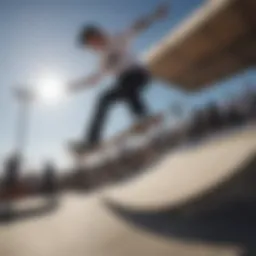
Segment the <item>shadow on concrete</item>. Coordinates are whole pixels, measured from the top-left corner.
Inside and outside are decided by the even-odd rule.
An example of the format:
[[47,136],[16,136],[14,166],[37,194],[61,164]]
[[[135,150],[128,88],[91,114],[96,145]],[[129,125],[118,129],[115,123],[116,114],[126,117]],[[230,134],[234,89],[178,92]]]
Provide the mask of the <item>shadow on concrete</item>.
[[[199,210],[193,209],[190,213],[189,207],[193,206],[193,202],[188,202],[188,205],[182,205],[149,212],[145,211],[137,211],[133,209],[129,209],[114,202],[109,199],[104,199],[104,204],[118,217],[137,227],[161,236],[176,238],[189,241],[197,241],[211,243],[232,244],[243,248],[246,252],[245,256],[256,256],[256,197],[252,193],[251,195],[230,200],[220,200],[217,205],[215,201],[214,207],[207,208],[210,204],[209,197],[201,198],[201,204]],[[245,167],[245,174],[247,171],[248,178],[255,177],[256,169],[256,157]],[[202,200],[206,203],[206,209],[202,208]],[[244,186],[240,187],[235,186],[236,190],[245,188]],[[256,179],[252,179],[250,185],[252,186]]]

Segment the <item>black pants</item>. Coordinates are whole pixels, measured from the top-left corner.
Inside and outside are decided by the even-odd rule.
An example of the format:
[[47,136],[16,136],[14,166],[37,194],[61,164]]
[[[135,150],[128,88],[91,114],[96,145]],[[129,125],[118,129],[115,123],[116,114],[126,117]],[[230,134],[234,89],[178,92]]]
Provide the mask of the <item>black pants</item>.
[[148,83],[150,79],[149,72],[143,68],[136,67],[125,72],[117,79],[115,86],[111,89],[102,94],[99,99],[97,104],[96,111],[93,116],[93,119],[89,130],[89,134],[87,134],[86,141],[91,145],[97,144],[101,138],[102,127],[103,127],[107,114],[111,106],[117,102],[121,101],[128,103],[129,106],[133,114],[138,117],[144,117],[148,115],[148,111],[141,97],[142,91]]

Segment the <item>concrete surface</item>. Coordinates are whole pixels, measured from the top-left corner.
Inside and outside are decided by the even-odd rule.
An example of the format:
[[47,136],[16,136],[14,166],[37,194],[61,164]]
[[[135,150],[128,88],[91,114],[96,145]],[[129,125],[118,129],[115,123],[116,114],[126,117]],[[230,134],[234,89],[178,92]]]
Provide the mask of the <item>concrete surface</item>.
[[82,256],[86,255],[99,256],[152,255],[211,256],[225,256],[241,255],[241,248],[229,243],[212,243],[196,241],[185,241],[172,237],[164,237],[152,232],[147,231],[139,226],[130,223],[113,212],[105,203],[106,198],[111,199],[123,205],[140,209],[153,210],[187,201],[196,196],[202,194],[216,186],[224,180],[235,174],[238,166],[242,166],[255,153],[256,145],[256,132],[254,126],[219,138],[210,139],[202,144],[194,145],[187,149],[183,149],[167,157],[159,164],[153,167],[142,175],[126,183],[115,187],[103,189],[99,192],[84,196],[68,194],[63,195],[61,206],[47,215],[18,222],[2,223],[0,227],[0,256]]

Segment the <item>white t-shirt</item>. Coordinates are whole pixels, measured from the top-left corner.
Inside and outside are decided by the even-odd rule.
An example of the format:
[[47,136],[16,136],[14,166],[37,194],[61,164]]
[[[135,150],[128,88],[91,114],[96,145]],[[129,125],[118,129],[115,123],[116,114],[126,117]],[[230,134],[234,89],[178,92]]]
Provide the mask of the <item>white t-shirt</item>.
[[105,72],[110,73],[114,75],[119,75],[129,69],[133,67],[142,66],[142,63],[136,57],[131,48],[132,39],[134,38],[134,33],[131,31],[126,31],[128,32],[121,33],[110,37],[109,43],[105,50],[102,53],[100,57],[100,68],[102,72]]

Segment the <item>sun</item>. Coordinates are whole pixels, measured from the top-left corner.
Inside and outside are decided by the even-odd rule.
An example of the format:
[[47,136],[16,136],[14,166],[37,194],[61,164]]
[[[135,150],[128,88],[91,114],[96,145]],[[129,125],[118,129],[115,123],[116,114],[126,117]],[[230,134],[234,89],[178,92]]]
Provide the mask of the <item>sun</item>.
[[65,94],[65,90],[64,85],[60,78],[59,78],[55,76],[45,76],[44,78],[40,79],[37,85],[37,97],[39,100],[40,101],[47,104],[55,104],[59,102],[64,98]]

